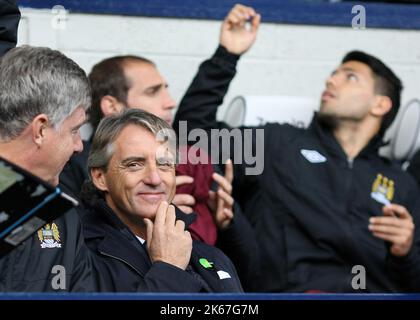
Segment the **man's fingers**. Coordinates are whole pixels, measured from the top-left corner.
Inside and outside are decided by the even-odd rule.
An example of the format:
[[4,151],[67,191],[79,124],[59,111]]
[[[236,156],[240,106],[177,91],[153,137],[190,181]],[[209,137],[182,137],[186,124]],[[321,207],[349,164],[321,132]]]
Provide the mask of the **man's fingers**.
[[233,164],[230,158],[226,161],[225,168],[225,174],[224,176],[227,181],[231,184],[233,180]]
[[181,220],[177,220],[175,224],[175,229],[179,231],[185,231],[185,222]]
[[250,7],[248,7],[241,5],[236,5],[229,13],[227,16],[225,21],[232,24],[237,25],[241,25],[245,24],[248,20],[256,15],[256,13],[254,9]]
[[370,224],[375,225],[382,225],[399,227],[401,228],[414,229],[414,225],[411,220],[405,220],[397,218],[393,216],[389,216],[391,217],[373,217],[369,219]]
[[167,210],[166,213],[166,217],[165,224],[167,228],[170,228],[174,226],[175,224],[176,217],[175,213],[175,209],[173,205],[169,205]]
[[255,11],[252,7],[246,6],[240,4],[236,4],[231,11],[232,12],[238,12],[246,19],[250,19],[248,18],[254,15],[255,15]]
[[405,207],[397,204],[393,204],[393,203],[383,207],[383,211],[385,215],[393,215],[399,218],[404,219],[411,219],[412,221],[412,217],[408,211]]
[[172,203],[179,207],[182,206],[194,206],[196,202],[194,197],[188,194],[176,194],[173,199]]
[[147,236],[147,240],[146,238],[147,244],[148,248],[149,247],[152,241],[153,233],[153,223],[150,219],[146,218],[144,218],[144,222],[146,226]]
[[400,236],[390,235],[385,233],[377,232],[373,232],[373,234],[374,236],[383,240],[388,241],[394,244],[400,244],[401,240],[401,238]]
[[219,174],[215,173],[214,172],[212,176],[214,181],[218,183],[221,188],[227,192],[230,193],[232,192],[232,186],[230,182],[224,177]]
[[232,207],[234,202],[233,197],[230,196],[230,194],[226,193],[224,190],[220,189],[217,192],[218,196],[229,206]]
[[191,207],[185,206],[178,206],[179,209],[183,212],[187,214],[193,213],[193,209]]
[[223,211],[227,219],[231,220],[232,219],[234,215],[232,210],[227,208],[226,209],[225,207]]
[[186,175],[182,175],[180,176],[176,176],[176,186],[178,186],[186,184],[190,184],[194,182],[194,178]]
[[166,201],[162,201],[159,205],[154,221],[154,225],[158,226],[162,226],[165,224],[166,216],[166,212],[168,207],[168,203]]
[[214,191],[210,190],[209,192],[209,196],[210,200],[215,200],[216,198],[216,193]]
[[379,225],[369,225],[369,230],[371,230],[373,232],[379,232],[384,234],[400,236],[403,235],[407,235],[407,237],[410,233],[410,231],[406,229],[398,227],[393,226]]
[[241,15],[237,12],[232,12],[228,15],[227,20],[227,22],[230,24],[236,25],[240,23],[242,19]]
[[256,33],[258,30],[261,20],[261,16],[260,14],[256,14],[253,18],[251,22],[251,31],[254,33]]

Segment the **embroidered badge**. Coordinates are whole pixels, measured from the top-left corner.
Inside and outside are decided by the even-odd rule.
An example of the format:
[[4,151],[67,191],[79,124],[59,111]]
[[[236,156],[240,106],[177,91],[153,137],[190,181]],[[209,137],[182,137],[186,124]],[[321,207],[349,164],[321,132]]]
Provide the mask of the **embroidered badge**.
[[378,202],[384,205],[389,205],[391,202],[394,196],[394,187],[395,189],[394,181],[386,177],[381,174],[378,174],[372,186],[372,188],[371,197]]
[[325,157],[321,154],[318,151],[314,150],[301,149],[300,152],[309,162],[314,163],[322,163],[327,161],[326,157]]
[[54,223],[50,224],[47,224],[42,228],[38,230],[38,237],[41,243],[41,248],[61,248],[61,241],[59,231],[57,225]]

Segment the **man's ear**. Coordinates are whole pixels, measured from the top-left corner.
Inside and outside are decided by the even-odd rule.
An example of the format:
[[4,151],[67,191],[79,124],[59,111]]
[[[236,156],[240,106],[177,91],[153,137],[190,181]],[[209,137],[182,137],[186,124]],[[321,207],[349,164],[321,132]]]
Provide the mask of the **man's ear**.
[[384,116],[391,110],[392,106],[392,101],[389,96],[377,95],[375,99],[376,99],[375,105],[371,110],[372,114],[377,117],[382,117]]
[[124,105],[114,97],[110,95],[106,95],[101,98],[100,104],[101,110],[104,116],[108,116],[114,114],[120,113],[124,108]]
[[108,190],[107,182],[105,177],[105,173],[103,169],[101,168],[92,168],[90,171],[92,179],[92,181],[96,188],[100,190],[100,191],[107,192]]
[[48,116],[45,114],[39,114],[33,119],[31,123],[32,129],[32,136],[33,140],[38,147],[40,147],[46,141],[47,137],[46,137],[49,124]]

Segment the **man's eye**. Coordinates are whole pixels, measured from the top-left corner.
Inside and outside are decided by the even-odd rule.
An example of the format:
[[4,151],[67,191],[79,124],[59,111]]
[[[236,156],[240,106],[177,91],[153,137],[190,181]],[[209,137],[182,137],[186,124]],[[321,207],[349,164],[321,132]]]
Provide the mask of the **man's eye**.
[[156,96],[158,92],[159,91],[152,91],[148,93],[148,96],[151,97]]
[[128,168],[133,169],[137,169],[141,167],[141,164],[137,162],[131,162],[133,163],[129,163],[127,166]]
[[354,81],[358,80],[358,77],[354,74],[348,74],[347,77],[348,80]]
[[174,167],[174,163],[171,161],[161,161],[163,162],[159,162],[159,166],[163,168],[172,168]]

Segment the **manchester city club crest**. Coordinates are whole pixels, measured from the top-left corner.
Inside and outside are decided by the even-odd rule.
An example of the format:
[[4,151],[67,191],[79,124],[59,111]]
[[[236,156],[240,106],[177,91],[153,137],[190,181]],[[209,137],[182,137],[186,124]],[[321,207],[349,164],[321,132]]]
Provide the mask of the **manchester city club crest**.
[[41,248],[61,248],[61,243],[59,231],[57,225],[54,223],[50,224],[47,224],[42,228],[38,230],[38,237],[41,243]]
[[372,188],[371,197],[378,202],[384,205],[389,205],[391,202],[394,196],[394,187],[395,189],[394,181],[386,177],[381,174],[378,174],[372,186]]

